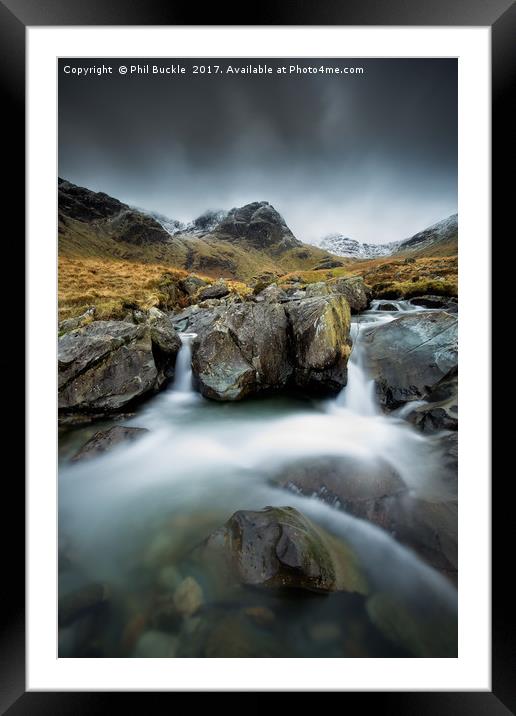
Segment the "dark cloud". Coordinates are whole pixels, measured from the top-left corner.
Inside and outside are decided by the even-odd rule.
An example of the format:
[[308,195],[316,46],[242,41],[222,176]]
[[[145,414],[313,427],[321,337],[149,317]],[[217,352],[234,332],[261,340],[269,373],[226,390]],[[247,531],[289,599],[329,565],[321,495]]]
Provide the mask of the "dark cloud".
[[[268,200],[277,207],[300,239],[315,241],[329,231],[339,231],[362,241],[381,242],[403,238],[457,210],[457,63],[454,59],[374,60],[169,60],[94,60],[113,67],[113,75],[80,77],[63,73],[64,66],[92,66],[92,59],[59,61],[59,173],[73,182],[106,192],[124,201],[187,221],[207,208],[227,208],[256,200]],[[329,75],[191,75],[192,64],[257,65],[363,66],[365,74]],[[186,75],[119,75],[118,66],[134,64],[182,64],[189,69]]]

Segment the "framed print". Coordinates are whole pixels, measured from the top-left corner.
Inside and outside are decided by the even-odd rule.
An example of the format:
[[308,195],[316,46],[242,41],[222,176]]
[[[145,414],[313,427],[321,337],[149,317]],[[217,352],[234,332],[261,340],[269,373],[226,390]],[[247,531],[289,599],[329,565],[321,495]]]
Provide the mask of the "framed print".
[[514,75],[514,5],[471,6],[459,3],[404,7],[291,8],[288,18],[270,10],[252,25],[229,22],[190,24],[191,9],[110,2],[97,14],[74,3],[55,3],[51,9],[15,0],[0,5],[6,61],[2,66],[10,137],[21,149],[9,170],[18,189],[25,185],[27,308],[27,448],[25,505],[20,482],[13,486],[13,512],[26,510],[26,595],[22,594],[24,557],[13,550],[12,613],[2,641],[7,712],[102,710],[106,691],[343,691],[348,698],[386,699],[400,713],[508,713],[514,706],[512,633],[497,581],[510,518],[506,501],[492,518],[490,421],[491,215],[498,222],[510,204],[507,185],[490,172],[508,165],[509,115],[504,107]]

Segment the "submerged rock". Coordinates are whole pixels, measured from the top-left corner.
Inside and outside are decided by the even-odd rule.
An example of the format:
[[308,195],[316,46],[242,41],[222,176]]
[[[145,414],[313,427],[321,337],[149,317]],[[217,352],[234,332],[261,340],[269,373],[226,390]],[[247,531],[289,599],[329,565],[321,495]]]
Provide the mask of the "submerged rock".
[[134,427],[120,426],[114,426],[106,430],[95,433],[80,449],[71,460],[76,461],[91,458],[110,450],[114,447],[123,443],[131,442],[149,432],[147,429]]
[[273,480],[278,485],[309,496],[315,495],[323,501],[338,507],[357,516],[366,517],[370,512],[375,510],[376,503],[381,500],[407,491],[405,483],[387,462],[378,460],[358,460],[350,457],[322,456],[299,460],[285,467]]
[[398,407],[407,401],[425,399],[434,386],[456,370],[457,361],[458,322],[456,317],[441,311],[410,314],[383,325],[364,330],[362,339],[366,347],[365,356],[365,367],[375,379],[377,394],[381,404],[389,409]]
[[233,514],[226,524],[210,536],[206,543],[205,556],[210,558],[220,556],[234,579],[243,584],[273,588],[287,587],[322,592],[342,591],[367,593],[367,585],[354,552],[349,546],[320,528],[293,507],[268,507],[260,511],[239,511]]
[[187,617],[192,616],[203,605],[203,593],[201,588],[197,581],[191,577],[186,577],[177,587],[174,593],[173,599],[174,605],[180,615]]
[[133,401],[159,389],[172,374],[177,353],[181,344],[179,338],[166,317],[156,309],[145,322],[136,324],[125,321],[94,321],[83,327],[67,333],[59,338],[58,351],[58,405],[60,414],[65,415],[80,413],[100,416],[126,408]]

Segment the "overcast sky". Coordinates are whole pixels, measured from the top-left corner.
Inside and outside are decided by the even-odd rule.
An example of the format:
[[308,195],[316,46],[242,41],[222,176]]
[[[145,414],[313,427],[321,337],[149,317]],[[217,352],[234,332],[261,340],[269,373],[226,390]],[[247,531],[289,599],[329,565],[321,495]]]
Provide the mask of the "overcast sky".
[[[129,204],[161,212],[172,218],[188,221],[209,208],[230,208],[263,199],[274,205],[300,240],[317,243],[327,233],[338,232],[363,242],[381,243],[404,238],[457,211],[457,65],[454,59],[404,60],[185,60],[61,60],[59,74],[59,175],[77,184],[105,192]],[[223,67],[267,64],[275,69],[279,65],[363,66],[364,74],[304,75],[192,75],[191,66],[200,62]],[[119,64],[181,64],[188,68],[186,75],[119,75]],[[113,74],[82,76],[64,73],[64,66],[90,66],[94,63],[113,66]]]

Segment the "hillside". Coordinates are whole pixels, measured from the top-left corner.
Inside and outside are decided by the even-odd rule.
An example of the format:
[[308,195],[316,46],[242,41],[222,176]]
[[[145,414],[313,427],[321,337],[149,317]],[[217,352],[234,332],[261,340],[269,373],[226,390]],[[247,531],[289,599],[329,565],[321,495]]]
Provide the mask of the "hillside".
[[[98,258],[159,264],[167,267],[183,269],[215,278],[221,277],[245,280],[256,278],[265,273],[281,274],[295,269],[306,270],[331,264],[339,266],[339,261],[325,250],[303,243],[296,239],[278,212],[268,202],[257,202],[216,215],[218,223],[203,221],[201,216],[190,225],[173,233],[165,228],[165,217],[160,217],[162,222],[149,213],[133,208],[103,193],[93,192],[59,178],[58,192],[59,255],[72,259]],[[203,225],[209,230],[203,232]]]

